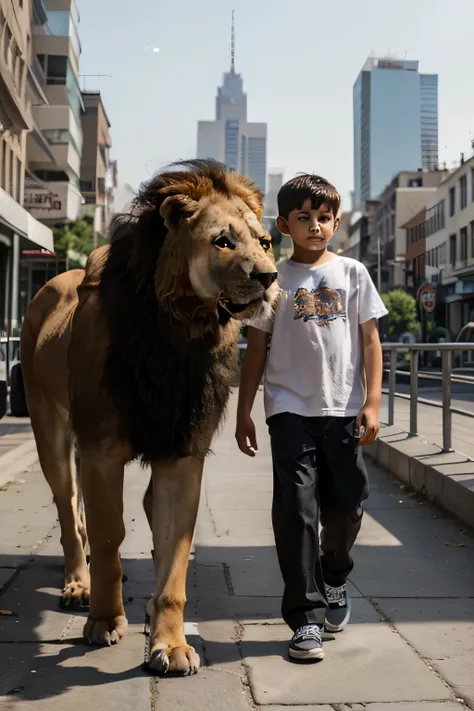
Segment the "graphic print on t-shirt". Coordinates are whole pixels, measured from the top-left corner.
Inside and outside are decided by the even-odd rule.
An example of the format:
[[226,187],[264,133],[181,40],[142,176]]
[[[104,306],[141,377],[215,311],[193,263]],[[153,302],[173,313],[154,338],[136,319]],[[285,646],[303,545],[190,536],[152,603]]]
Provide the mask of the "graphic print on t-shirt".
[[305,322],[312,320],[321,326],[329,326],[329,323],[339,318],[346,319],[346,313],[343,304],[345,297],[345,292],[341,289],[335,289],[325,286],[325,280],[322,280],[316,289],[310,291],[305,288],[300,288],[296,291],[293,302],[294,306],[294,320],[301,319]]

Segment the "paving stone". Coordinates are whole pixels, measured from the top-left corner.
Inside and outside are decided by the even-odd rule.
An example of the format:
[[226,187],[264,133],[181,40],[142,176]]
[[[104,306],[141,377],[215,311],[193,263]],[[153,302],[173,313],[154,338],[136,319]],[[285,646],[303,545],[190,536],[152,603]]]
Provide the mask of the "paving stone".
[[334,711],[333,707],[329,705],[322,704],[320,705],[311,705],[297,706],[291,705],[291,707],[286,706],[272,705],[271,707],[267,706],[257,706],[256,708],[262,711]]
[[[132,630],[117,646],[106,648],[92,648],[82,644],[6,645],[5,654],[9,663],[5,674],[0,675],[0,693],[5,694],[12,689],[19,688],[18,694],[0,697],[0,709],[20,711],[54,711],[58,709],[65,711],[76,711],[80,708],[89,708],[95,711],[109,711],[112,705],[115,711],[128,711],[132,708],[150,709],[150,676],[140,668],[143,661],[144,637],[140,630]],[[21,657],[17,653],[21,647]]]
[[[428,505],[406,511],[374,510],[366,513],[360,535],[353,550],[355,566],[350,578],[362,594],[375,597],[470,597],[474,588],[474,543],[461,524],[443,516],[438,510]],[[382,575],[380,569],[380,560],[384,561]]]
[[469,703],[474,704],[474,676],[473,671],[474,649],[474,599],[426,599],[394,599],[377,601],[384,613],[390,618],[401,635],[425,658],[429,660],[431,664],[454,689],[457,696],[463,698]]
[[[438,703],[422,702],[416,702],[408,703],[404,702],[396,703],[374,703],[366,706],[367,711],[460,711],[463,707],[459,703],[453,702],[442,702]],[[273,708],[272,711],[276,711]]]
[[17,572],[17,568],[0,568],[0,591],[8,585]]
[[222,670],[202,669],[196,677],[181,679],[160,679],[157,685],[156,708],[160,711],[175,711],[179,709],[186,711],[251,711],[252,707],[249,703],[246,689],[238,675],[228,673]]
[[365,600],[354,600],[353,621],[349,628],[334,641],[325,644],[325,660],[319,665],[302,665],[289,662],[287,655],[288,642],[290,634],[286,626],[262,626],[254,625],[245,627],[244,638],[241,646],[245,662],[249,666],[253,695],[256,703],[263,705],[272,704],[295,705],[433,700],[450,700],[451,692],[404,641],[385,624],[379,621],[379,617],[373,607]]

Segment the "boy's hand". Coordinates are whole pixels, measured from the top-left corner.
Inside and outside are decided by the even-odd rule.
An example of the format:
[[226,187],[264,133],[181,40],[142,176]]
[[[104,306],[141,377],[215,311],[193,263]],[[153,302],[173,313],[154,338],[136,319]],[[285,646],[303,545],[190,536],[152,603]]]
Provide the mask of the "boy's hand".
[[251,417],[250,416],[243,418],[238,418],[235,436],[238,446],[242,453],[246,454],[247,456],[254,457],[257,450],[258,450],[255,425]]
[[377,438],[380,429],[379,412],[379,407],[366,404],[360,411],[356,418],[355,429],[356,436],[363,426],[365,429],[359,441],[359,446],[366,446],[372,444]]

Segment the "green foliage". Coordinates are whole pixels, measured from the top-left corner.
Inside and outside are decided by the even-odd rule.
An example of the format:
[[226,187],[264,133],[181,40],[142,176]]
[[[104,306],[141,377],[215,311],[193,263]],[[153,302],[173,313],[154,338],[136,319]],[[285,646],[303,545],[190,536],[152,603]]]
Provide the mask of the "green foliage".
[[[59,259],[66,259],[69,268],[74,268],[79,265],[77,259],[71,258],[71,251],[80,257],[88,257],[94,248],[94,238],[93,219],[86,215],[85,217],[58,227],[53,228],[53,234],[56,253]],[[106,243],[106,239],[100,234],[96,234],[96,247]]]
[[381,295],[382,299],[389,313],[389,319],[388,334],[391,339],[395,339],[405,332],[409,332],[418,337],[420,329],[420,324],[417,318],[416,300],[413,296],[402,290],[394,290]]

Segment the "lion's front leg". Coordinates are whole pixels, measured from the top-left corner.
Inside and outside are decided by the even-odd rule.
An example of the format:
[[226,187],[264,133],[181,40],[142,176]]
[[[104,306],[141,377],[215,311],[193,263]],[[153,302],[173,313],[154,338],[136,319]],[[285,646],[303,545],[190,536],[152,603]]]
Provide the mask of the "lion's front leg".
[[125,631],[127,626],[122,597],[122,573],[119,548],[125,536],[125,529],[123,521],[123,490],[124,460],[120,453],[106,450],[85,451],[81,448],[81,475],[90,549],[91,594],[89,609],[89,616],[84,629],[84,637],[90,644],[109,645],[119,642]]
[[197,673],[200,664],[199,657],[193,648],[187,644],[184,632],[184,609],[186,602],[186,580],[189,557],[199,502],[203,465],[203,459],[190,457],[152,466],[153,480],[153,503],[152,522],[154,549],[155,579],[155,591],[146,608],[150,617],[150,653],[149,670],[156,674],[165,673],[187,675]]

